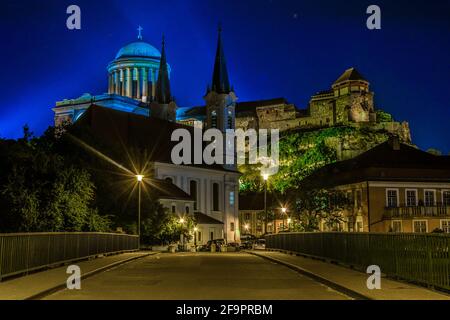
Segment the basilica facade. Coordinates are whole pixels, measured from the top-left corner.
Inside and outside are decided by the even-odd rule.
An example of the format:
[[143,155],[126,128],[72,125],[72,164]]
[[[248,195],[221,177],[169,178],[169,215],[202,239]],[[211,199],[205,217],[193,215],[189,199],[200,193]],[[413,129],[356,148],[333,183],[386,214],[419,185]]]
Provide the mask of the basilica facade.
[[[160,51],[145,41],[139,36],[138,40],[120,49],[115,58],[108,66],[108,93],[95,96],[86,93],[77,99],[69,99],[58,102],[54,108],[56,126],[69,122],[75,128],[88,130],[107,147],[146,150],[150,156],[152,172],[149,179],[150,188],[155,187],[155,193],[161,194],[160,203],[172,213],[182,218],[190,214],[197,223],[195,237],[197,245],[204,244],[210,240],[223,239],[227,242],[240,242],[238,202],[239,174],[234,165],[185,164],[179,165],[172,163],[171,152],[176,143],[171,141],[172,131],[182,128],[193,131],[193,127],[178,123],[176,113],[178,108],[172,95],[170,83],[170,67],[167,62],[164,38]],[[215,128],[224,132],[235,127],[235,115],[234,111],[237,98],[230,84],[220,30],[212,80],[205,98],[208,122],[207,128]],[[156,190],[157,186],[165,186],[166,190]]]

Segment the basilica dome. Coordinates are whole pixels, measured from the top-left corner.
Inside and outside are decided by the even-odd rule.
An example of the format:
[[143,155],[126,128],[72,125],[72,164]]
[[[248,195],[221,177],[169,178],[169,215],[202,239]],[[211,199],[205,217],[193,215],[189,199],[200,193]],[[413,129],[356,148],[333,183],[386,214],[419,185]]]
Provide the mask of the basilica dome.
[[154,58],[158,59],[161,57],[161,53],[156,48],[149,44],[143,41],[137,41],[129,44],[120,49],[115,58],[116,59],[135,57]]

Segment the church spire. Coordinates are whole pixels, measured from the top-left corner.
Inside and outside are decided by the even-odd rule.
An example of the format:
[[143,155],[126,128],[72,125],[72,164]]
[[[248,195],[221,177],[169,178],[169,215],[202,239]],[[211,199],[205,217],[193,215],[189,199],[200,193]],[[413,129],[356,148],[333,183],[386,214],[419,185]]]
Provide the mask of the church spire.
[[165,49],[165,39],[163,35],[162,46],[161,57],[160,64],[156,86],[155,99],[157,103],[164,104],[169,104],[172,100],[171,92],[170,87],[170,83],[168,70]]
[[213,75],[212,86],[211,90],[217,93],[223,93],[227,94],[231,92],[225,57],[223,49],[222,38],[221,36],[222,30],[221,26],[219,24],[218,33],[218,41]]

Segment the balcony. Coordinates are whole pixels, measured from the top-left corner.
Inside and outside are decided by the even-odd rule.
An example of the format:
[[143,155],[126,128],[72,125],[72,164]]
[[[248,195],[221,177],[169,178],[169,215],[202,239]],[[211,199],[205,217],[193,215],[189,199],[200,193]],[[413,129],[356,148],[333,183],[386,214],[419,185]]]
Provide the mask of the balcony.
[[384,214],[384,219],[407,218],[433,217],[450,217],[450,206],[446,206],[441,204],[438,204],[433,206],[411,206],[401,205],[397,207],[385,207]]

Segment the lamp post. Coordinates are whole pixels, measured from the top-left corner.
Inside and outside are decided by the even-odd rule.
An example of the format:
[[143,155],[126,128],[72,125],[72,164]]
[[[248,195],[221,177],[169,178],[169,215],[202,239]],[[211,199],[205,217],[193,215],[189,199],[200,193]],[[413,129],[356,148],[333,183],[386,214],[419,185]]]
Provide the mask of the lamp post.
[[265,220],[265,233],[267,233],[268,220],[267,205],[267,181],[269,176],[268,174],[264,174],[262,175],[265,183],[264,184],[264,202]]
[[286,214],[287,209],[284,207],[281,208],[283,215],[283,232],[286,228],[286,227],[284,223],[285,220],[284,217]]
[[196,227],[194,227],[194,242],[195,250],[197,250],[197,236],[198,228]]
[[136,178],[138,182],[138,220],[137,231],[139,238],[139,247],[140,247],[141,229],[141,186],[144,176],[142,175],[136,175]]

